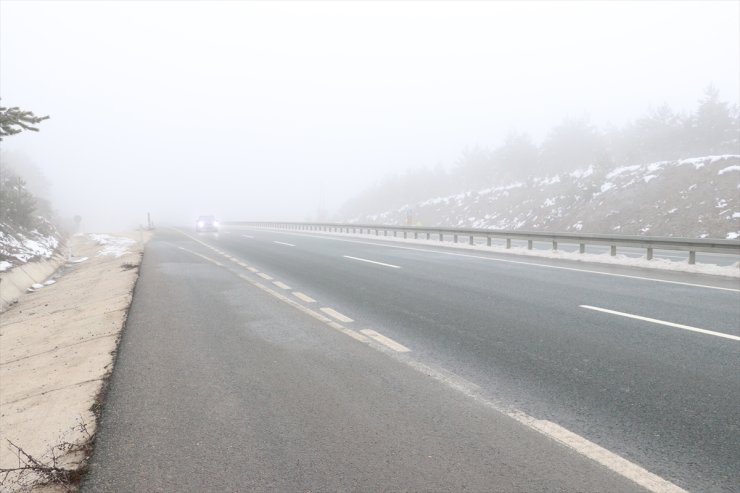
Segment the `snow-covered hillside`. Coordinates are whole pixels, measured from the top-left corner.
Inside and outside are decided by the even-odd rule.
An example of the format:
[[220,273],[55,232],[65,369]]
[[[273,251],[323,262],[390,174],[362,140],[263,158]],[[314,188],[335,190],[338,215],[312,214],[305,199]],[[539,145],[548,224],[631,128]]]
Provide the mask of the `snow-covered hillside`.
[[59,245],[59,234],[54,226],[43,218],[38,216],[37,221],[38,225],[35,229],[28,231],[13,227],[7,224],[0,224],[0,271],[4,271],[21,264],[40,258],[47,258],[51,257]]
[[565,174],[543,177],[441,197],[435,197],[396,209],[349,219],[355,223],[405,224],[409,213],[416,225],[538,231],[661,236],[700,238],[740,238],[740,155],[721,155],[620,167],[608,170],[598,170],[592,167]]

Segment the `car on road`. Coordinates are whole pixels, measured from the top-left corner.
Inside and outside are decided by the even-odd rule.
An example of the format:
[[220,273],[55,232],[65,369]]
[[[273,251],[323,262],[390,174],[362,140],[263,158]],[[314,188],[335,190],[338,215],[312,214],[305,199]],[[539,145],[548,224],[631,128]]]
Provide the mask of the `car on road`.
[[214,216],[211,215],[207,216],[201,216],[197,218],[195,232],[218,232],[219,223]]

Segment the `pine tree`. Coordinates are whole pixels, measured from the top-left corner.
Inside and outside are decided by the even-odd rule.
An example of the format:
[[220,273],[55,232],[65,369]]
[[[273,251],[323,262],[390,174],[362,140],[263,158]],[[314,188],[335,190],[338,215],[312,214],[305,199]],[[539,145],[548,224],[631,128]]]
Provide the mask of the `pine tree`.
[[49,116],[38,117],[33,112],[22,110],[17,107],[6,107],[0,106],[0,141],[6,136],[17,134],[24,130],[37,131],[39,130],[34,126],[49,118]]

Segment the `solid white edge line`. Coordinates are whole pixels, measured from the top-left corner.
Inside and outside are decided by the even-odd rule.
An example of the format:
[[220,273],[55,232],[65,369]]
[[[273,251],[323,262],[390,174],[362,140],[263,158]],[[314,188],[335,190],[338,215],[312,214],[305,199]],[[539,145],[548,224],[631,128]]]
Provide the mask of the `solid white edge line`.
[[354,320],[331,308],[327,307],[323,307],[319,310],[342,322],[346,323],[353,322]]
[[301,292],[295,291],[291,293],[299,299],[307,303],[314,303],[317,301]]
[[395,265],[389,264],[371,260],[356,257],[345,255],[342,257],[346,258],[364,262],[375,264],[392,268],[400,269],[402,267]]
[[740,341],[740,337],[733,335],[724,333],[695,327],[656,319],[627,313],[588,305],[578,305],[582,308],[606,313],[634,319],[672,327],[694,332],[715,336],[737,341]]
[[[491,261],[524,265],[594,274],[671,284],[733,292],[740,292],[740,289],[669,280],[645,277],[626,274],[620,274],[587,269],[582,269],[570,267],[550,265],[533,262],[529,262],[512,260],[453,252],[442,250],[435,250],[364,241],[341,238],[323,235],[302,233],[290,233],[282,231],[270,230],[277,233],[294,236],[304,236],[335,241],[372,245],[406,250],[472,258]],[[508,253],[493,251],[492,254],[507,255],[517,255],[514,253]],[[454,245],[443,245],[441,247],[454,248]],[[625,267],[615,264],[605,264],[620,267]]]
[[371,329],[363,329],[359,331],[367,336],[384,345],[397,352],[410,352],[409,348],[388,337],[381,334]]
[[273,240],[273,244],[274,243],[287,246],[294,247],[296,246],[294,244],[278,241]]

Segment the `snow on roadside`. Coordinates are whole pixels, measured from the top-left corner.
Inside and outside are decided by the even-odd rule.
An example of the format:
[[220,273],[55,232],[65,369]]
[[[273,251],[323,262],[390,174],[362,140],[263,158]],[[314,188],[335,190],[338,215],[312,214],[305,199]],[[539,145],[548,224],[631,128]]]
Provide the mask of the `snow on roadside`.
[[117,258],[130,252],[129,248],[136,243],[133,239],[125,237],[115,236],[104,234],[89,234],[88,236],[99,245],[104,246],[102,250],[97,253],[97,256],[111,256]]

